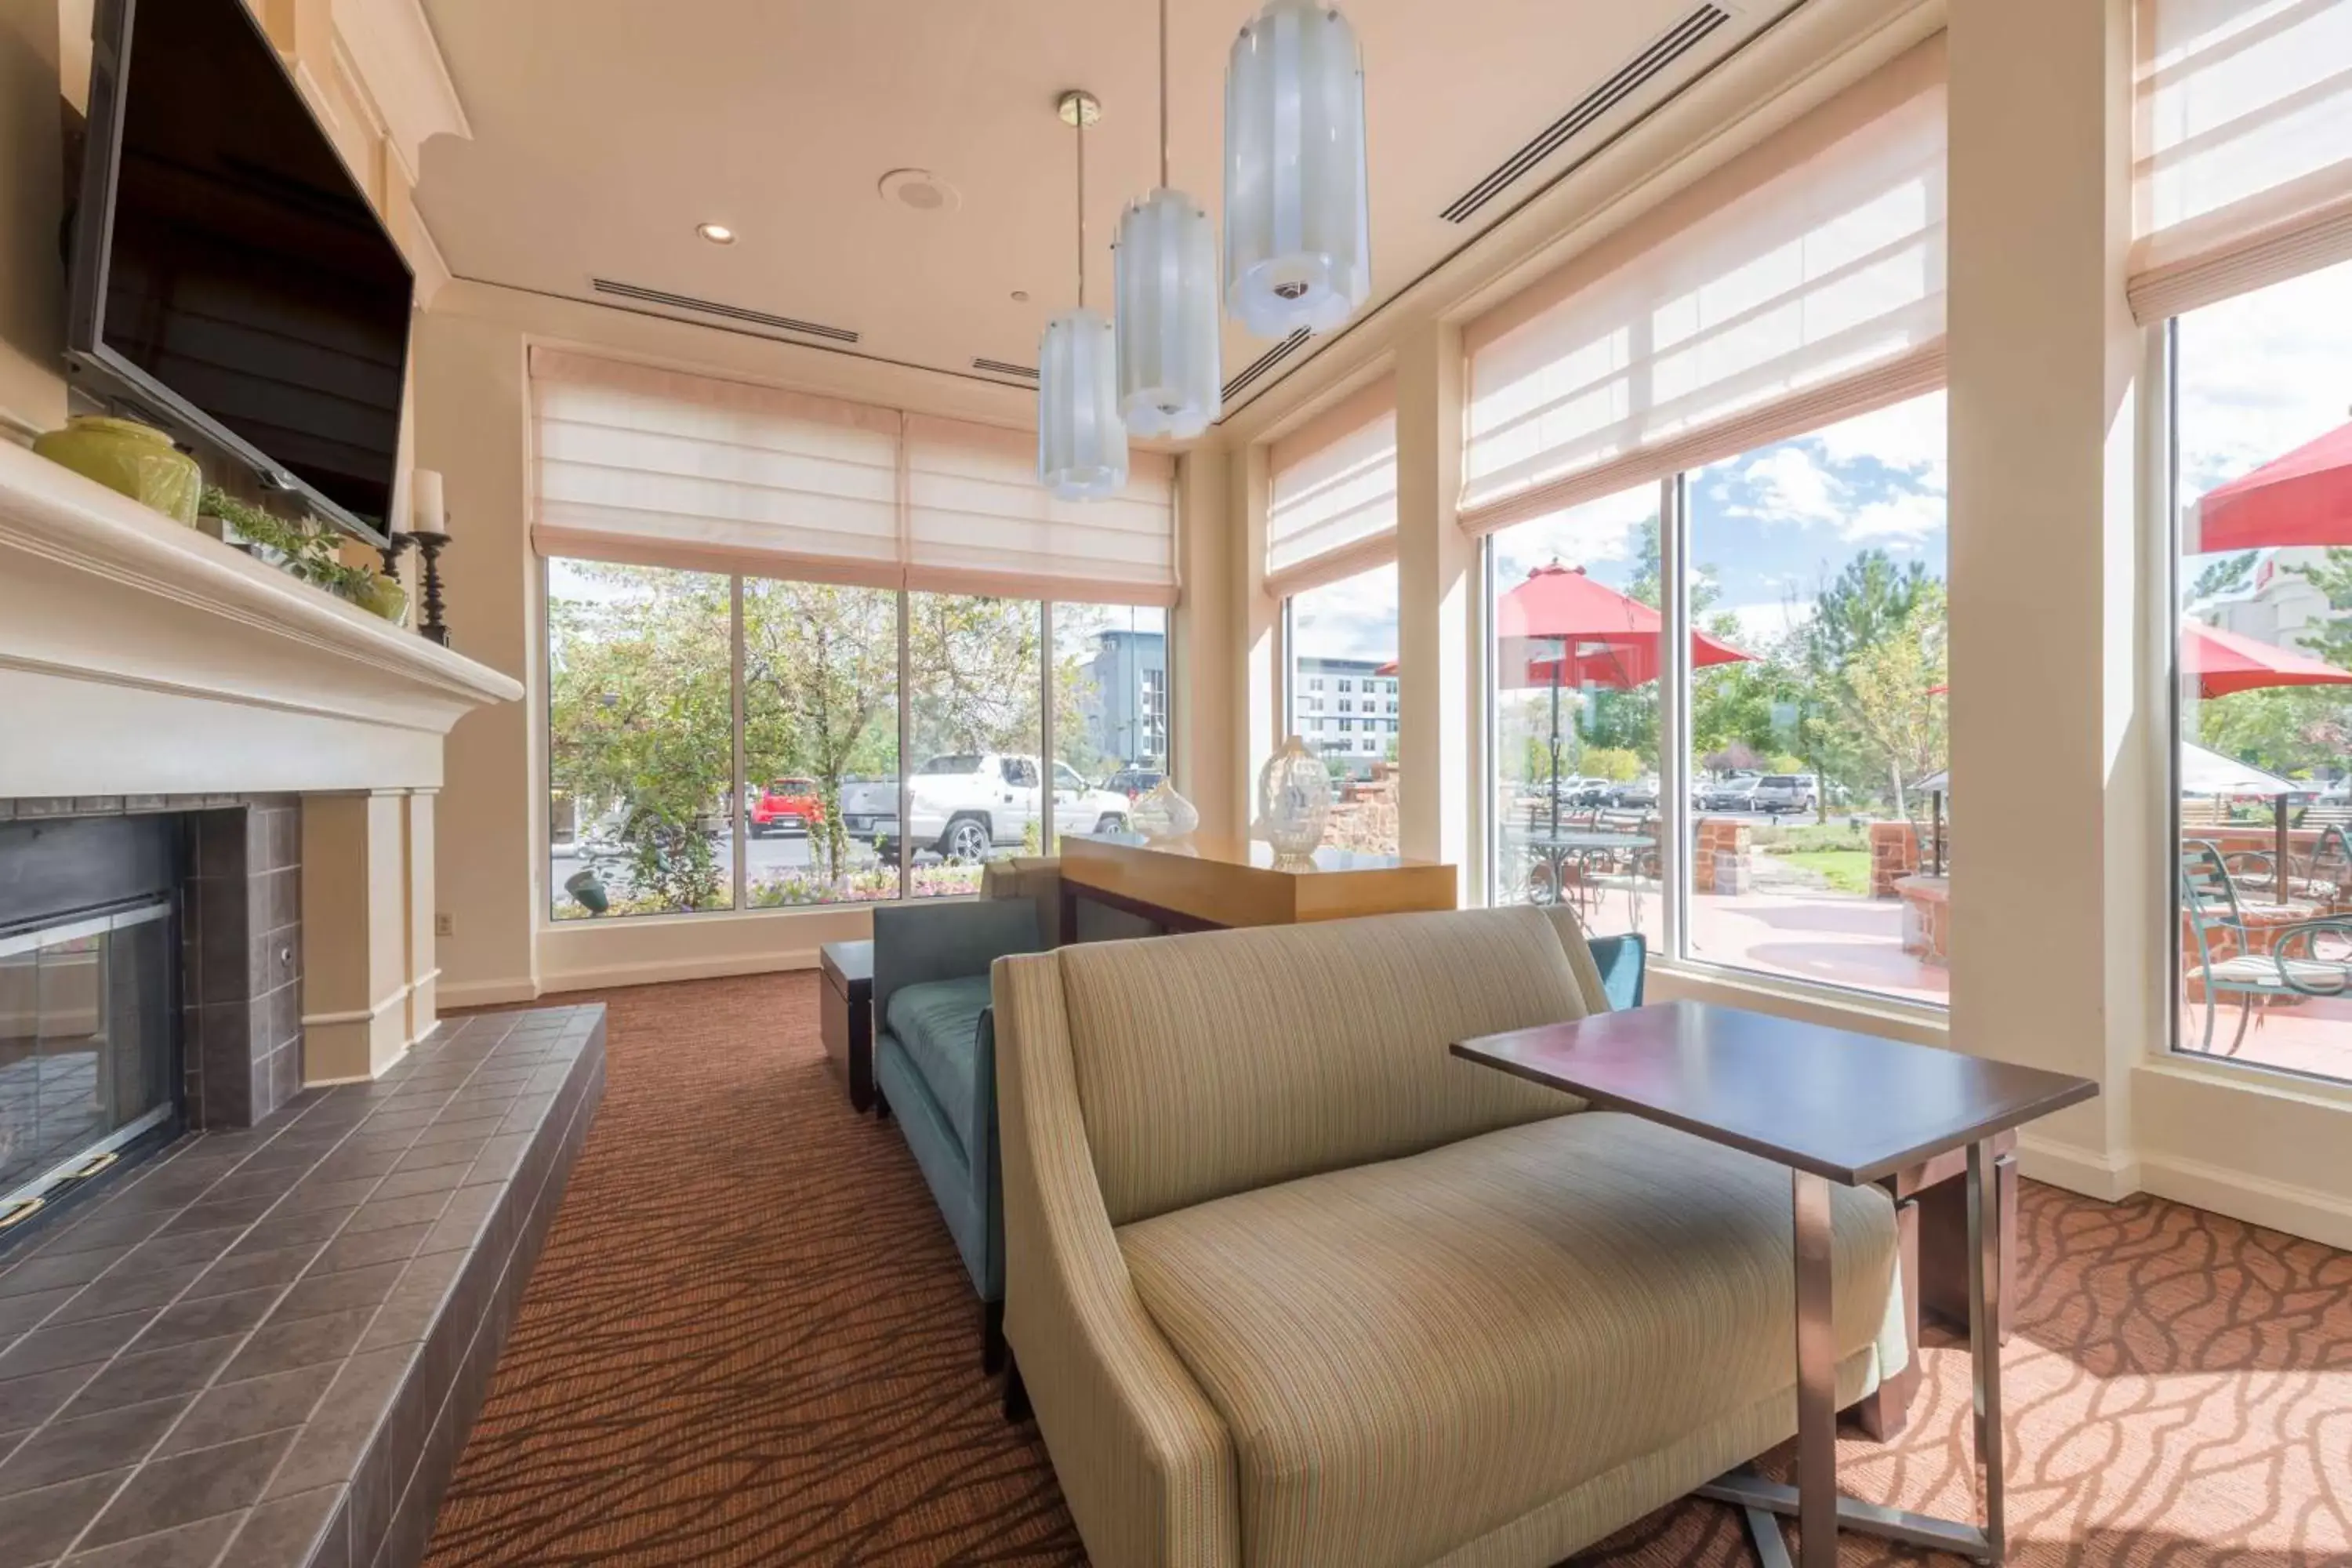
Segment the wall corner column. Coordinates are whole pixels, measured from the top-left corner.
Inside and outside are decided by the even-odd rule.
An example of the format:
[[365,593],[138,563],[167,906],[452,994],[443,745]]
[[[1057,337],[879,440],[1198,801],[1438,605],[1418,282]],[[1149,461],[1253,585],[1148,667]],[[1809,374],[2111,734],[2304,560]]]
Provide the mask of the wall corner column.
[[2103,1197],[2137,1187],[2129,1100],[2132,1071],[2161,1033],[2162,931],[2146,913],[2168,883],[2149,863],[2149,827],[2164,783],[2151,731],[2165,717],[2145,696],[2139,664],[2151,566],[2139,547],[2138,426],[2143,336],[2129,317],[2123,289],[2130,216],[2129,0],[2051,7],[2042,0],[1970,0],[1949,17],[1949,587],[1953,800],[1966,825],[1953,866],[1951,1042],[1962,1050],[2095,1077],[2103,1095],[2033,1130],[2029,1171]]
[[1173,770],[1179,787],[1201,812],[1202,832],[1220,837],[1238,837],[1244,824],[1242,793],[1232,786],[1243,766],[1233,697],[1245,664],[1236,611],[1237,574],[1232,559],[1244,528],[1233,509],[1234,490],[1228,477],[1228,454],[1212,437],[1180,457],[1176,469],[1181,599],[1171,618],[1175,733]]
[[373,1079],[401,1058],[412,1042],[409,1031],[411,873],[405,791],[305,795],[301,807],[301,904],[303,914],[303,1080],[312,1085]]
[[1484,882],[1474,800],[1477,759],[1476,640],[1479,628],[1477,549],[1457,525],[1462,471],[1464,370],[1459,330],[1449,322],[1426,321],[1407,331],[1396,354],[1400,745],[1400,849],[1408,858],[1443,861],[1459,868],[1461,899],[1472,902]]
[[1279,665],[1290,656],[1281,637],[1282,604],[1267,592],[1265,579],[1267,518],[1270,498],[1269,451],[1265,443],[1252,443],[1230,454],[1225,467],[1231,512],[1235,527],[1235,553],[1229,567],[1237,605],[1230,625],[1240,651],[1228,691],[1238,773],[1227,782],[1238,811],[1238,837],[1245,835],[1255,816],[1255,783],[1278,744],[1293,727],[1293,716],[1283,710],[1284,677]]

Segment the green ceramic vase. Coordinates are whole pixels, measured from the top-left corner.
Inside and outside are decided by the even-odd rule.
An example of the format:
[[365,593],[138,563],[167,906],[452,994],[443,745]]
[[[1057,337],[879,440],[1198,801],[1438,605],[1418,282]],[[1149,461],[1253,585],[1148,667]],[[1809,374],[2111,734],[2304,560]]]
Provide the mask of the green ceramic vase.
[[75,416],[65,429],[42,435],[33,444],[36,453],[129,497],[183,524],[194,524],[202,489],[202,473],[194,458],[176,449],[165,433],[134,421],[99,416]]

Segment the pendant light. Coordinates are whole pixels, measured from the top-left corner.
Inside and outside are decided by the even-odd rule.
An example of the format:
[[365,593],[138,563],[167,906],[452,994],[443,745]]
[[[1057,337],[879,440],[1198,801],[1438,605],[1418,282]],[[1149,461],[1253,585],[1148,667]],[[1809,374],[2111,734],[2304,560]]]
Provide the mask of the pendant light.
[[1363,70],[1354,30],[1339,13],[1317,0],[1269,0],[1233,45],[1227,74],[1224,284],[1226,307],[1259,337],[1278,338],[1299,329],[1327,331],[1343,323],[1370,295],[1369,197],[1366,160]]
[[1222,410],[1217,276],[1213,230],[1204,210],[1189,196],[1169,186],[1168,0],[1160,0],[1160,158],[1158,188],[1125,208],[1115,250],[1115,311],[1120,411],[1134,436],[1188,439],[1202,434]]
[[1051,320],[1044,333],[1039,354],[1039,478],[1057,498],[1071,500],[1099,499],[1123,489],[1129,475],[1127,431],[1118,413],[1116,343],[1111,321],[1085,306],[1086,263],[1084,134],[1087,126],[1099,119],[1099,102],[1089,93],[1075,89],[1062,95],[1058,104],[1061,119],[1077,132],[1077,308]]

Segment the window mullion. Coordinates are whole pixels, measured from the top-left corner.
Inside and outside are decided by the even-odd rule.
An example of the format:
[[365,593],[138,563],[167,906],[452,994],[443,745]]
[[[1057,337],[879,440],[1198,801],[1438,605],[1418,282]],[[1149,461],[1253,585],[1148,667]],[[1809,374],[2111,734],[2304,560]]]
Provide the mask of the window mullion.
[[897,899],[905,900],[910,893],[911,779],[910,775],[912,672],[911,668],[910,595],[903,586],[897,593],[898,669],[898,751],[896,765],[898,817],[894,846],[898,874]]
[[1685,956],[1685,916],[1692,880],[1692,833],[1688,784],[1689,768],[1690,637],[1686,561],[1688,546],[1685,476],[1676,474],[1661,480],[1659,500],[1660,582],[1664,647],[1660,662],[1661,699],[1659,705],[1659,858],[1663,952],[1677,957]]
[[1055,728],[1055,658],[1052,601],[1039,601],[1040,657],[1040,751],[1037,788],[1040,827],[1039,840],[1041,855],[1050,857],[1056,853],[1056,817],[1054,788]]
[[746,646],[743,579],[739,575],[730,577],[730,718],[732,736],[730,832],[732,842],[732,908],[739,912],[748,910],[748,867],[747,778],[745,736],[746,709]]

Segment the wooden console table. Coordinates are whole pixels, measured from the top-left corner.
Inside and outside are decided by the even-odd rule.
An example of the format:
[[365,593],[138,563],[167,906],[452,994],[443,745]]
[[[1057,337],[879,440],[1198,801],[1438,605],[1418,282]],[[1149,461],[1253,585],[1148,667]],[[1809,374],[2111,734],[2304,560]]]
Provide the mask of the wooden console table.
[[1066,835],[1061,837],[1062,931],[1076,941],[1078,900],[1090,900],[1140,916],[1172,932],[1297,923],[1402,912],[1450,910],[1457,907],[1457,874],[1451,865],[1323,847],[1297,866],[1281,862],[1264,841],[1221,841],[1198,837],[1181,847],[1150,844],[1135,835]]

